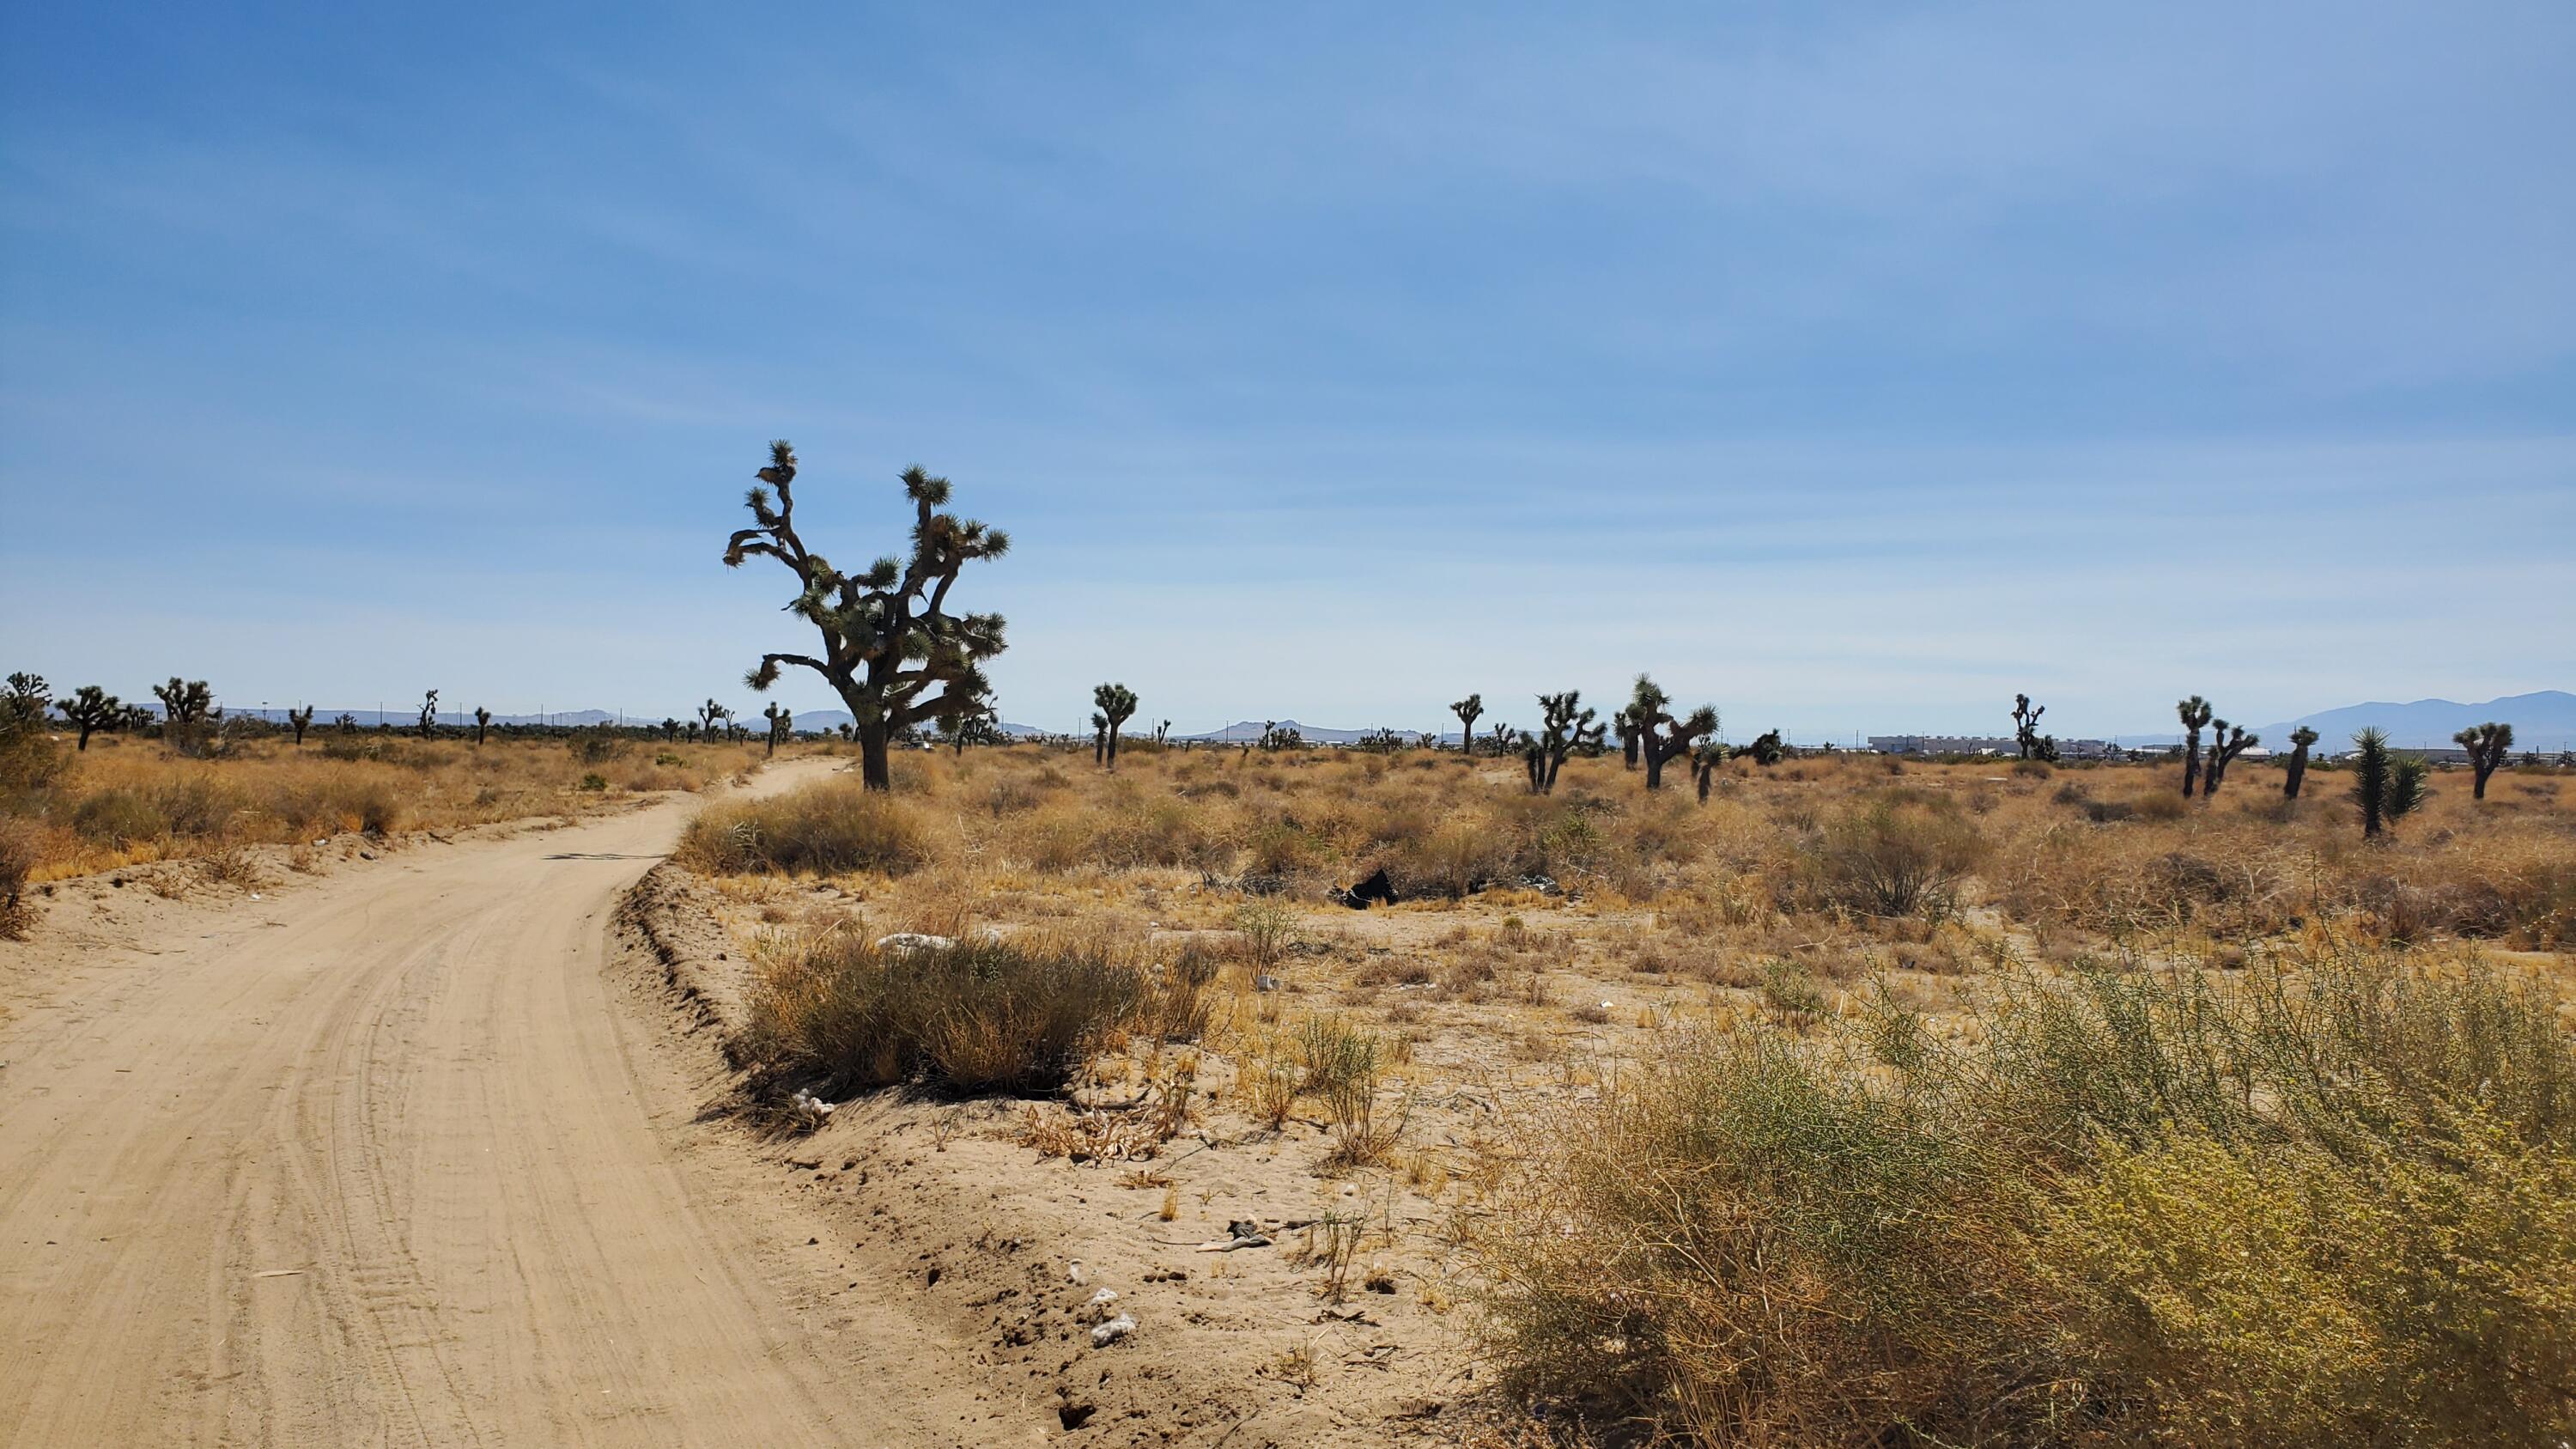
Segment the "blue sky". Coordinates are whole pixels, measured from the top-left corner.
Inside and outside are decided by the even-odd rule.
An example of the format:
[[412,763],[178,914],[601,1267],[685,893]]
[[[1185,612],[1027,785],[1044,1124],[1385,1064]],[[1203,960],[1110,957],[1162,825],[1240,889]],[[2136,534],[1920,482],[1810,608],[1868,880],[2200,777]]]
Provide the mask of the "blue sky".
[[[853,561],[895,541],[897,471],[920,461],[1017,546],[960,592],[1013,621],[996,678],[1008,718],[1071,727],[1109,677],[1188,729],[1248,716],[1432,728],[1471,689],[1516,723],[1539,688],[1617,697],[1638,669],[1725,712],[1729,733],[1996,729],[2023,688],[2068,735],[2156,728],[2186,692],[2254,721],[2362,700],[2576,688],[2576,8],[2562,5],[1616,7],[828,7],[753,20],[705,9],[6,4],[0,99],[0,659],[132,695],[172,671],[209,677],[229,700],[406,701],[667,712],[711,693],[756,710],[739,676],[761,649],[801,646],[782,572],[717,563],[767,438],[796,440],[808,534]],[[780,697],[810,712],[828,691],[791,675]]]

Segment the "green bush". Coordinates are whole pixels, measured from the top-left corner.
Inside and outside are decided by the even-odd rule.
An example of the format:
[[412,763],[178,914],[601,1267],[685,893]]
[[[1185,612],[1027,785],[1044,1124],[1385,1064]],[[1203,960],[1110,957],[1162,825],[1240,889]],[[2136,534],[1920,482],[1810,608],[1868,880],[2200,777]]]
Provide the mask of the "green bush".
[[1060,1088],[1114,1030],[1150,1013],[1166,1024],[1190,1021],[1193,1011],[1170,1000],[1173,992],[1203,989],[1212,969],[1177,982],[1094,943],[967,940],[945,949],[884,952],[861,938],[835,934],[785,950],[768,962],[754,990],[743,1050],[768,1084],[819,1083],[827,1093],[919,1082],[953,1092],[1033,1092]]
[[836,780],[761,799],[719,803],[702,810],[684,833],[676,858],[697,869],[730,874],[807,871],[824,874],[868,870],[900,875],[920,867],[928,859],[927,840],[910,807],[884,794],[867,792],[855,783]]
[[1886,1004],[1852,1029],[1809,1042],[1763,1026],[1685,1035],[1590,1106],[1545,1120],[1477,1243],[1492,1279],[1490,1341],[1518,1382],[1705,1443],[2055,1442],[2237,1444],[2549,1444],[2576,1423],[2576,1053],[2544,985],[2477,966],[2446,971],[2345,954],[2296,972],[2262,960],[2238,977],[2079,968],[2059,978],[2015,968],[1966,1040],[1936,1036],[1918,1016]]

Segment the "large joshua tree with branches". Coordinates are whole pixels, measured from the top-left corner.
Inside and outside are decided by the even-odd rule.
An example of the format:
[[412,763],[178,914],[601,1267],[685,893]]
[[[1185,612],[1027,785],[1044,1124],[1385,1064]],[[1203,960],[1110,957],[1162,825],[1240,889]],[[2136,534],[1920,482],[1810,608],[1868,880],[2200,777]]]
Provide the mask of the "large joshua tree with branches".
[[2182,785],[2182,795],[2188,799],[2195,794],[2201,771],[2201,732],[2212,720],[2212,707],[2200,696],[2194,695],[2177,703],[2177,715],[2187,734],[2186,769]]
[[2504,761],[2513,744],[2513,731],[2510,724],[2488,722],[2456,733],[2453,740],[2467,752],[2473,772],[2473,800],[2483,800],[2489,778]]
[[1575,748],[1601,749],[1608,727],[1596,721],[1596,710],[1580,705],[1579,691],[1568,691],[1556,695],[1537,695],[1543,721],[1541,729],[1523,737],[1523,756],[1532,793],[1551,793],[1565,759]]
[[418,732],[424,740],[431,738],[436,724],[439,691],[433,688],[426,691],[424,702],[419,712],[418,721]]
[[823,644],[821,654],[767,653],[745,679],[752,689],[767,690],[785,664],[812,669],[830,683],[856,719],[865,788],[890,790],[889,745],[896,731],[942,716],[955,702],[987,687],[979,665],[1004,650],[1004,621],[999,614],[951,614],[948,597],[965,564],[1004,556],[1008,534],[945,511],[952,485],[914,466],[901,475],[902,490],[915,511],[908,561],[888,554],[856,574],[844,574],[808,548],[794,527],[792,485],[798,465],[789,442],[779,440],[745,500],[757,526],[733,533],[723,557],[729,567],[755,555],[774,558],[796,575],[801,589],[787,609],[815,626]]
[[2310,748],[2321,738],[2318,732],[2305,725],[2299,725],[2289,737],[2294,749],[2287,762],[2283,793],[2286,799],[2295,799],[2299,797],[2308,765]]
[[77,731],[77,750],[85,751],[92,733],[112,729],[124,718],[124,707],[116,696],[105,694],[99,685],[80,686],[71,698],[55,702],[54,706]]
[[1121,731],[1126,721],[1132,717],[1138,707],[1137,695],[1122,683],[1104,683],[1095,687],[1094,700],[1099,712],[1097,718],[1105,723],[1105,767],[1114,770]]
[[1638,675],[1629,705],[1622,712],[1634,730],[1637,749],[1645,762],[1647,790],[1660,790],[1665,763],[1689,752],[1699,740],[1715,735],[1719,722],[1715,708],[1704,705],[1685,718],[1672,715],[1669,694],[1644,674]]
[[1475,722],[1485,711],[1480,691],[1452,704],[1449,709],[1462,721],[1461,755],[1473,755],[1475,741]]

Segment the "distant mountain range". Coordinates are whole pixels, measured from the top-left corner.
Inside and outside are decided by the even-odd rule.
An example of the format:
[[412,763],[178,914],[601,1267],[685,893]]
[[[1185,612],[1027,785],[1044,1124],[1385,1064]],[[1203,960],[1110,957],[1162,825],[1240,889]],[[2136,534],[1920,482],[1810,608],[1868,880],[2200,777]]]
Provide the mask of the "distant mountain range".
[[2466,704],[2443,699],[2424,699],[2405,703],[2371,702],[2316,713],[2259,727],[2266,743],[2285,747],[2291,731],[2303,724],[2321,735],[2320,749],[2341,750],[2362,727],[2377,727],[2387,734],[2392,745],[2404,748],[2451,748],[2457,732],[2492,720],[2513,726],[2516,751],[2556,752],[2576,747],[2576,693],[2548,690]]

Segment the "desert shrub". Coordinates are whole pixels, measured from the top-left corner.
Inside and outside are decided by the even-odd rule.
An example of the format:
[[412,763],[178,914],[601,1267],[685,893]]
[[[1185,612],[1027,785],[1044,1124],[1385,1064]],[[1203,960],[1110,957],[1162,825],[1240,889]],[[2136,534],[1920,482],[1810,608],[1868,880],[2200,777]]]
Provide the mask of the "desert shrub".
[[34,910],[23,898],[24,885],[41,858],[39,828],[33,819],[0,813],[0,939],[24,939],[33,924]]
[[910,807],[885,794],[867,792],[854,783],[836,780],[761,799],[714,803],[699,813],[684,832],[675,857],[694,868],[724,874],[875,871],[901,875],[922,866],[929,858],[926,835]]
[[884,953],[863,938],[836,934],[782,948],[766,962],[755,985],[742,1050],[768,1086],[808,1082],[829,1093],[915,1082],[954,1092],[1030,1092],[1061,1088],[1105,1038],[1155,1000],[1156,985],[1144,968],[1096,942],[969,939],[945,949]]
[[2010,968],[1969,1044],[1886,1002],[1862,1023],[1811,1042],[1765,1027],[1685,1032],[1590,1103],[1523,1125],[1528,1149],[1476,1244],[1490,1272],[1488,1339],[1518,1382],[1705,1443],[2036,1442],[2299,1444],[2546,1444],[2576,1428],[2576,1195],[2576,1052],[2543,985],[2478,965],[2436,968],[2347,951],[2294,969],[2260,958],[2240,977],[2079,968],[2060,978]]
[[1826,827],[1809,860],[1816,893],[1828,904],[1877,917],[1923,916],[1938,921],[1955,909],[1957,881],[1983,857],[1986,842],[1948,799],[1899,788],[1856,803]]
[[57,783],[68,774],[72,766],[72,753],[53,739],[40,722],[22,724],[0,719],[0,798],[37,792]]
[[155,839],[170,833],[170,823],[146,792],[128,788],[111,788],[89,795],[73,807],[70,824],[85,839],[116,849],[141,841]]

